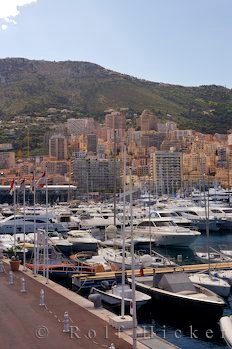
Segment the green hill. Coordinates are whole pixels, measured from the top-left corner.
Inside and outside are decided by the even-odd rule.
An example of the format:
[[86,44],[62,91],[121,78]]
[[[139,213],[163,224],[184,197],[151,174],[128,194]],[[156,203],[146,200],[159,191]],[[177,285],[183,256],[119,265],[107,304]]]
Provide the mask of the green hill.
[[66,108],[76,111],[76,115],[91,115],[101,118],[105,109],[127,107],[133,112],[141,113],[144,108],[152,109],[162,120],[168,120],[167,114],[172,114],[172,120],[177,122],[179,127],[195,129],[204,132],[213,132],[224,133],[232,127],[232,91],[224,87],[212,85],[211,86],[189,87],[152,82],[135,78],[130,76],[111,71],[93,63],[68,61],[62,62],[54,62],[31,60],[20,58],[0,59],[0,118],[7,120],[16,115],[38,112],[45,113],[49,107]]

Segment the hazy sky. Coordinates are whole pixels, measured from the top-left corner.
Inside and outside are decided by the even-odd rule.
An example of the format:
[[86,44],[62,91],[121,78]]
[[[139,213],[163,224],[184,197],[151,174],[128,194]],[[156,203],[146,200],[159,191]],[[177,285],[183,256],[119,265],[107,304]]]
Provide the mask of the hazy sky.
[[153,81],[184,85],[218,84],[232,88],[232,0],[0,0],[0,57],[23,57],[32,59],[59,60],[77,60],[93,62],[110,69]]

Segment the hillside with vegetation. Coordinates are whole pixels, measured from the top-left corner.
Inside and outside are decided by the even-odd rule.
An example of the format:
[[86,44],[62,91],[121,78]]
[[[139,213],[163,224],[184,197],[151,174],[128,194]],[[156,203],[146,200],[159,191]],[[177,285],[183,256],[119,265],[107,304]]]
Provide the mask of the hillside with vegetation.
[[189,87],[146,81],[105,69],[98,65],[92,63],[67,61],[61,62],[55,62],[31,60],[20,58],[0,59],[0,120],[10,121],[15,115],[33,115],[33,113],[41,113],[46,114],[49,108],[73,110],[72,117],[93,116],[100,119],[104,116],[104,110],[111,108],[116,109],[123,107],[129,108],[130,114],[141,113],[145,108],[153,110],[160,119],[164,121],[170,118],[178,123],[179,128],[189,128],[208,133],[224,133],[232,127],[232,90],[219,86],[213,85],[209,86]]

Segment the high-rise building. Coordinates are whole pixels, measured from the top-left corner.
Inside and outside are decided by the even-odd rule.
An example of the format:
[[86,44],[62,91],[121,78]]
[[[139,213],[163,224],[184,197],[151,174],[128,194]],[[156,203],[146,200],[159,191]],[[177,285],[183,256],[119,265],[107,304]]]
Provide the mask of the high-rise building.
[[151,154],[151,173],[152,179],[156,185],[156,187],[158,190],[159,194],[170,194],[175,193],[181,188],[182,180],[182,155],[180,152],[168,151],[170,152],[162,151],[157,151]]
[[111,112],[110,114],[106,114],[105,117],[105,124],[107,128],[115,129],[117,130],[121,129],[125,130],[126,126],[125,114],[122,112]]
[[80,192],[88,193],[89,192],[113,192],[114,188],[114,178],[116,178],[116,183],[117,191],[119,191],[120,183],[120,161],[116,161],[116,172],[114,177],[114,160],[99,159],[101,160],[93,159],[86,159],[76,158],[72,160],[72,168],[73,180],[77,185]]
[[68,158],[67,143],[67,138],[66,140],[65,136],[59,135],[54,135],[50,138],[49,143],[49,156],[52,157],[56,158],[58,160],[64,160]]
[[162,143],[165,138],[165,134],[163,133],[158,132],[154,131],[149,131],[144,133],[143,133],[141,138],[141,142],[142,146],[149,147],[155,146],[159,150]]
[[67,161],[52,161],[50,160],[46,162],[47,167],[47,171],[48,175],[51,174],[53,175],[56,174],[64,175],[68,173],[69,169],[69,165]]
[[67,126],[68,132],[70,135],[74,135],[78,136],[84,134],[84,135],[92,133],[96,133],[97,131],[96,123],[94,119],[92,118],[85,118],[77,119],[71,118],[67,120]]
[[141,129],[141,131],[149,131],[153,130],[157,131],[158,128],[157,123],[158,125],[158,121],[155,115],[149,110],[145,109],[140,116],[139,121]]
[[87,134],[87,152],[96,153],[97,151],[97,135],[95,134]]
[[3,143],[5,144],[0,144],[0,168],[4,169],[11,168],[15,166],[15,153],[13,150],[12,144],[8,143]]

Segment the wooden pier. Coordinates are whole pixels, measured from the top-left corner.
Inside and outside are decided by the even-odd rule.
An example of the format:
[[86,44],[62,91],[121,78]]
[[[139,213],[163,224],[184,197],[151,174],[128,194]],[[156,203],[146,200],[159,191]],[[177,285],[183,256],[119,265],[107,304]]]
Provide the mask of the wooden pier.
[[[210,265],[207,263],[177,266],[154,268],[145,268],[141,271],[142,270],[135,270],[135,276],[140,276],[142,271],[145,277],[146,276],[152,275],[155,273],[168,273],[184,271],[187,272],[197,272],[204,271],[209,269],[209,267],[212,269],[231,269],[232,267],[232,262],[223,262],[221,263],[210,263]],[[96,275],[82,274],[76,274],[71,277],[75,278],[81,282],[88,281],[106,280],[110,280],[114,279],[117,272],[113,271],[109,271],[111,272],[101,272],[94,274]],[[127,276],[131,276],[131,270],[126,270],[126,272]]]

